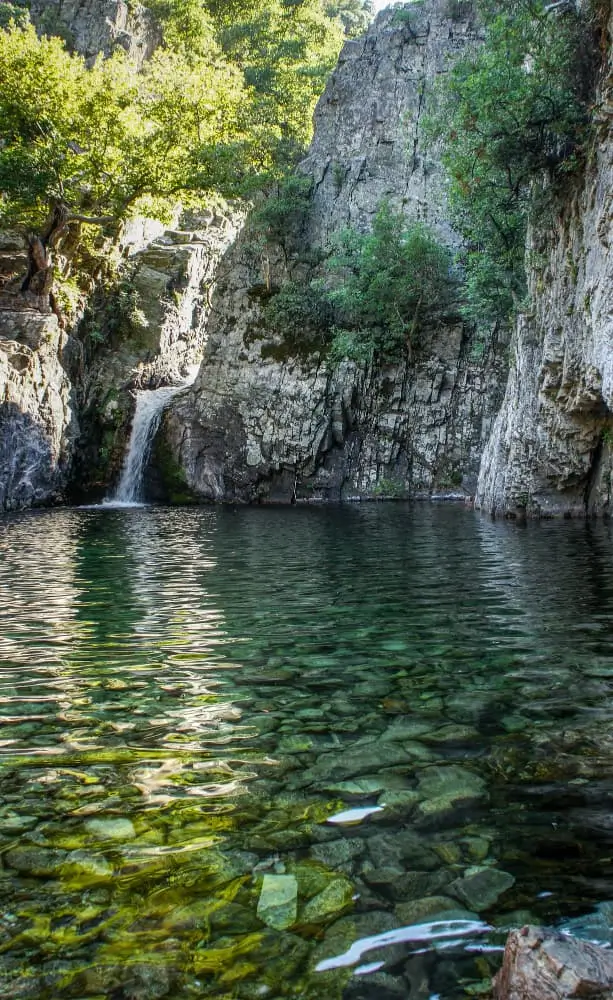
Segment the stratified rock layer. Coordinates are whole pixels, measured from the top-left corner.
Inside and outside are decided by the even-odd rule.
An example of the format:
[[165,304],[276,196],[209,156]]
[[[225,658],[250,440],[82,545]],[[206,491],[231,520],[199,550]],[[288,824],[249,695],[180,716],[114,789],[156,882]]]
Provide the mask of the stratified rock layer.
[[30,308],[21,296],[4,296],[0,301],[0,510],[17,508],[35,503],[61,500],[74,437],[76,408],[71,378],[80,361],[80,346],[60,329],[55,315]]
[[[424,333],[424,347],[414,359],[372,370],[351,363],[331,364],[317,355],[304,356],[299,347],[265,329],[261,288],[305,275],[301,259],[270,255],[260,273],[243,239],[225,259],[214,304],[205,359],[193,390],[175,403],[164,427],[168,448],[178,458],[191,489],[202,498],[247,500],[336,499],[341,497],[428,495],[433,492],[469,494],[474,490],[481,452],[499,402],[498,388],[505,377],[496,351],[481,352],[461,323],[452,321]],[[324,247],[331,233],[348,224],[366,230],[384,198],[409,218],[426,220],[451,244],[456,239],[445,222],[446,210],[442,173],[435,160],[422,149],[421,121],[425,95],[459,52],[478,41],[479,33],[470,4],[462,5],[462,15],[453,20],[446,0],[382,12],[364,37],[347,43],[317,109],[315,138],[301,171],[313,179],[313,194],[300,257]]]

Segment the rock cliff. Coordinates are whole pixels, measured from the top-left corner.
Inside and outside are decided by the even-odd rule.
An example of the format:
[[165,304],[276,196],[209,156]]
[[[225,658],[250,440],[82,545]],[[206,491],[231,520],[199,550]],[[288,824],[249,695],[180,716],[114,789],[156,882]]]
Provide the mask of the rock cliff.
[[160,32],[155,20],[145,6],[123,0],[30,0],[30,15],[33,23],[50,34],[57,34],[65,38],[69,45],[89,60],[93,60],[100,54],[108,56],[118,47],[123,48],[134,61],[139,65],[152,55],[161,40]]
[[[613,55],[609,46],[594,114],[596,130],[591,157],[581,176],[572,181],[560,202],[555,221],[531,238],[541,265],[530,269],[530,309],[519,317],[510,347],[511,367],[504,400],[483,456],[477,491],[477,506],[492,513],[591,515],[610,513],[613,481],[613,270],[611,206],[613,202]],[[605,42],[613,37],[613,23],[609,21]]]
[[[178,458],[185,481],[197,497],[206,499],[275,500],[473,492],[481,452],[497,407],[503,374],[500,352],[477,345],[460,322],[452,320],[429,332],[427,346],[415,360],[372,370],[351,363],[331,364],[318,355],[307,356],[267,330],[262,313],[262,283],[272,287],[300,271],[301,262],[281,255],[267,259],[265,275],[250,261],[244,237],[227,256],[214,303],[205,358],[193,390],[178,399],[164,425],[166,448]],[[456,238],[447,225],[444,182],[438,163],[422,148],[421,119],[426,93],[457,53],[478,41],[479,31],[471,4],[432,0],[381,13],[363,38],[348,41],[317,108],[314,140],[300,171],[312,180],[311,204],[301,238],[301,257],[318,254],[332,232],[348,224],[366,231],[383,199],[412,219],[425,220],[451,244]]]

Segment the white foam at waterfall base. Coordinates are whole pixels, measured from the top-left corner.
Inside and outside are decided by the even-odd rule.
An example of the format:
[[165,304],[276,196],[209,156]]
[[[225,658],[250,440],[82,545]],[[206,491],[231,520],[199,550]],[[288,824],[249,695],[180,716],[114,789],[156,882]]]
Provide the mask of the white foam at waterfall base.
[[143,390],[138,393],[131,432],[119,482],[114,495],[103,500],[103,506],[118,508],[141,507],[145,505],[143,494],[144,473],[149,459],[154,438],[159,426],[164,409],[174,396],[193,382],[198,371],[197,367],[189,369],[189,377],[181,385],[167,386],[154,390]]

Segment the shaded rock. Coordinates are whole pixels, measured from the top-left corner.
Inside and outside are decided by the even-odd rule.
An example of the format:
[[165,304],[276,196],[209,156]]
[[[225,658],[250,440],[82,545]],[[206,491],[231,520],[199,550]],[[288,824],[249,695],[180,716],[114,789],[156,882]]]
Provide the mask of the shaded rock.
[[474,800],[483,796],[486,792],[486,785],[484,780],[474,772],[464,767],[457,765],[442,766],[436,765],[419,772],[419,790],[425,798],[433,798],[445,796],[453,800]]
[[411,759],[410,755],[398,744],[382,744],[374,742],[358,748],[351,747],[341,753],[329,753],[321,756],[313,767],[304,773],[303,777],[304,783],[312,783],[317,787],[325,787],[332,781],[352,778],[388,767],[392,767],[399,764],[408,763]]
[[458,909],[456,901],[446,896],[431,896],[398,904],[395,909],[399,921],[404,925],[409,925],[431,920],[435,916],[441,915],[441,919],[455,919],[470,920],[475,919],[475,915],[467,911]]
[[384,807],[386,817],[406,817],[411,815],[420,800],[420,795],[416,791],[408,789],[402,790],[395,790],[384,792],[380,797],[378,801],[379,805]]
[[599,946],[548,930],[527,926],[510,934],[506,945],[502,968],[494,980],[494,997],[498,1000],[570,1000],[574,998],[590,998],[594,1000],[610,1000],[613,995],[613,956]]
[[514,884],[515,878],[508,873],[495,868],[487,868],[480,871],[467,875],[461,879],[457,879],[448,886],[448,891],[462,901],[470,908],[478,912],[486,910],[494,904],[502,894]]
[[342,996],[342,1000],[406,1000],[407,995],[406,984],[403,979],[384,972],[375,972],[365,976],[354,976],[346,986]]
[[435,765],[419,773],[419,790],[424,799],[416,809],[417,820],[424,825],[441,825],[449,821],[451,815],[459,808],[467,807],[486,797],[486,785],[481,777],[468,769],[457,765],[443,766]]
[[21,846],[8,851],[4,856],[5,864],[27,875],[44,876],[57,875],[66,859],[66,852],[62,850],[49,849],[31,846]]
[[320,861],[331,868],[336,869],[358,857],[365,851],[365,842],[357,838],[348,838],[329,841],[322,844],[314,845],[311,849],[311,854],[315,859]]

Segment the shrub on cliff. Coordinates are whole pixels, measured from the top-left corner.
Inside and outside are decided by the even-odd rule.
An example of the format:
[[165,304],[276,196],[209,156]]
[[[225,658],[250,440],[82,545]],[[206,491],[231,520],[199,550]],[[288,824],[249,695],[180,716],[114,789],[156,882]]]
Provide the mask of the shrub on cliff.
[[450,254],[426,227],[418,223],[408,223],[402,214],[394,212],[385,201],[375,216],[372,231],[365,233],[349,228],[337,233],[333,240],[322,277],[309,283],[287,282],[270,301],[266,309],[267,325],[290,341],[297,342],[302,334],[312,347],[316,333],[318,345],[327,344],[331,359],[338,360],[344,357],[363,362],[373,357],[383,360],[397,360],[411,356],[423,340],[425,329],[454,309],[457,284],[452,274]]
[[546,177],[554,181],[576,166],[585,137],[588,118],[587,104],[593,65],[593,46],[585,25],[577,14],[548,12],[542,0],[510,0],[501,12],[500,4],[482,0],[487,21],[484,45],[473,53],[460,59],[443,81],[427,128],[431,137],[441,140],[443,162],[450,176],[450,201],[454,222],[467,241],[464,262],[467,277],[465,313],[474,321],[505,319],[522,300],[526,290],[524,262],[527,220],[535,205],[534,182]]
[[452,307],[457,287],[451,271],[451,255],[426,227],[418,223],[408,223],[402,214],[394,212],[384,201],[375,217],[372,232],[364,234],[350,228],[338,234],[334,242],[334,250],[325,267],[335,281],[328,294],[335,313],[336,326],[342,330],[355,331],[354,339],[362,354],[365,345],[384,358],[397,358],[406,353],[410,356],[423,338],[424,328],[441,318]]

